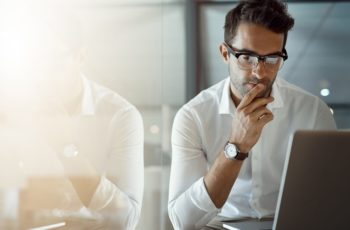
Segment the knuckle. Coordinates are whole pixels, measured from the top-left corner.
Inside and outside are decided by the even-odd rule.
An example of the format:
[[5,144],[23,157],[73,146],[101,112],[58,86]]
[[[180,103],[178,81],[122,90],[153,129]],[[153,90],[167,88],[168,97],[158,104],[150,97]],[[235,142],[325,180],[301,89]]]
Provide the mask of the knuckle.
[[244,116],[248,116],[249,115],[247,109],[244,109],[241,111]]
[[236,110],[238,113],[245,116],[247,112],[245,111],[248,110],[244,107],[245,108],[240,108]]
[[263,112],[268,115],[269,114],[271,114],[270,110],[269,110],[265,107],[264,106]]

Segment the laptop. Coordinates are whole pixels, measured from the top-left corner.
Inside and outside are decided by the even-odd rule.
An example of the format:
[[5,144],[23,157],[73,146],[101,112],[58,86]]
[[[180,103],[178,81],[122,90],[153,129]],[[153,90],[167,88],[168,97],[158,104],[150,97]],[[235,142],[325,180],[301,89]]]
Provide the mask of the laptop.
[[333,229],[350,229],[350,191],[350,131],[297,131],[290,140],[284,169],[281,184],[274,220],[259,220],[255,219],[239,221],[223,222],[223,228],[233,230],[246,230],[269,229],[279,230],[312,229],[324,230]]

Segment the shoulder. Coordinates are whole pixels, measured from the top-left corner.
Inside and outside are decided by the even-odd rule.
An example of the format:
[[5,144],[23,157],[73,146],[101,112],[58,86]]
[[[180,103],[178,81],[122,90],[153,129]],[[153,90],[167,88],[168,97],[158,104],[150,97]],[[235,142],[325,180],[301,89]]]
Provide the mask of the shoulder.
[[226,79],[206,89],[201,92],[187,103],[180,108],[175,117],[173,124],[173,135],[180,132],[182,136],[184,131],[188,134],[185,135],[188,136],[190,132],[192,137],[194,136],[198,137],[199,135],[198,133],[195,135],[192,133],[201,131],[205,122],[209,120],[215,121],[215,119],[210,119],[218,113],[219,109],[219,105],[222,93],[225,83]]
[[327,117],[329,121],[330,120],[334,120],[332,114],[328,105],[317,96],[310,93],[295,85],[290,83],[283,79],[279,79],[277,82],[281,97],[284,103],[286,112],[290,114],[308,116],[311,118],[323,117]]
[[[283,99],[285,105],[285,111],[289,116],[293,116],[293,121],[300,121],[300,124],[307,122],[313,124],[312,128],[317,129],[332,129],[337,128],[331,111],[327,104],[323,101],[317,96],[310,93],[284,80],[280,79],[278,82],[281,95]],[[308,127],[307,125],[302,127],[304,128]]]
[[228,78],[225,78],[225,79],[206,89],[202,91],[196,96],[183,106],[180,110],[190,111],[193,113],[205,115],[203,114],[210,114],[218,111],[218,109],[222,95],[223,89]]
[[132,109],[134,106],[124,98],[117,93],[106,87],[94,82],[89,80],[89,84],[91,89],[92,99],[97,109],[101,109],[108,110],[108,109],[116,111]]
[[321,104],[325,104],[320,98],[293,84],[283,79],[279,79],[277,80],[276,81],[276,85],[277,84],[282,97],[284,101],[290,102],[291,104],[295,103],[310,104],[316,104],[314,103]]
[[128,101],[117,93],[106,87],[92,81],[88,80],[90,87],[91,91],[91,95],[95,109],[97,115],[110,115],[115,116],[116,114],[120,115],[129,116],[140,119],[141,115],[134,105],[133,105]]

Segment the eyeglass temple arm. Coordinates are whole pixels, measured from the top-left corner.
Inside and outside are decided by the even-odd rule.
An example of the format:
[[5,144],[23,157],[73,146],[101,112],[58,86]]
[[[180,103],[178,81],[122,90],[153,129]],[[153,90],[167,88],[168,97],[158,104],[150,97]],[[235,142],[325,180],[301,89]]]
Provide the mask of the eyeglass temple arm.
[[288,59],[288,54],[286,49],[284,48],[283,47],[282,54],[284,55],[283,59],[286,60]]

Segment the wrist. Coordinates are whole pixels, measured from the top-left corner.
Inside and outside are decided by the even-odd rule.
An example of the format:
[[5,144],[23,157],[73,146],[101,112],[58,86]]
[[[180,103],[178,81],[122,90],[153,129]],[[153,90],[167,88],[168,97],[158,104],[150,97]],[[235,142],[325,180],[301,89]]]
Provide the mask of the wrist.
[[227,143],[224,148],[224,154],[227,159],[232,160],[239,160],[241,161],[247,158],[248,156],[248,152],[245,153],[240,151],[236,145],[232,143],[228,142]]
[[247,145],[236,141],[235,141],[231,139],[228,142],[235,145],[238,151],[242,153],[248,153],[251,149],[252,148]]

